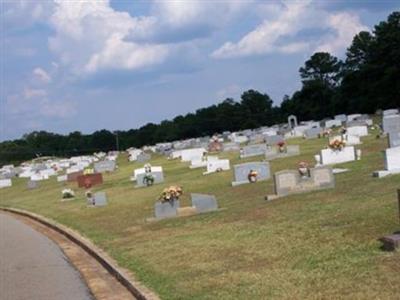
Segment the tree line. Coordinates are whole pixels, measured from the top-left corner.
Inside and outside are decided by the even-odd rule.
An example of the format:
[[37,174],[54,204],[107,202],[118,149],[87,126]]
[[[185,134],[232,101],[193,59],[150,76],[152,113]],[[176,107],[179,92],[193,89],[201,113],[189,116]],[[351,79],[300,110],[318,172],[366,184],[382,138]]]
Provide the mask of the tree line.
[[41,131],[36,131],[25,135],[20,139],[0,143],[0,164],[15,163],[41,156],[66,156],[86,154],[95,152],[129,148],[195,137],[211,135],[217,132],[232,131],[271,125],[286,122],[288,115],[294,114],[301,120],[319,120],[343,113],[373,113],[378,109],[396,108],[400,106],[400,12],[393,12],[388,18],[375,26],[372,32],[363,31],[357,34],[348,48],[344,59],[342,60],[326,52],[315,52],[299,70],[302,83],[302,87],[291,96],[285,95],[280,106],[274,105],[268,94],[253,90],[244,91],[239,100],[228,98],[218,104],[199,109],[192,113],[178,116],[171,120],[165,120],[157,124],[149,123],[137,129],[112,132],[104,129],[90,134],[83,134],[77,131],[64,135]]

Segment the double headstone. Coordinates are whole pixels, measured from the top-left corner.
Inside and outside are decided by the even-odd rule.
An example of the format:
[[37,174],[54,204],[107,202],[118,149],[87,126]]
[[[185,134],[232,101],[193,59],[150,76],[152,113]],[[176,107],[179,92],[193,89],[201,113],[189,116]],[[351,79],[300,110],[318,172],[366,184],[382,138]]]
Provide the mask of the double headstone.
[[268,162],[248,162],[250,163],[239,164],[234,166],[234,181],[232,182],[232,186],[235,186],[243,184],[250,183],[249,176],[250,172],[256,172],[257,174],[257,181],[267,180],[271,177],[270,166]]
[[107,160],[103,160],[105,161],[101,161],[94,164],[94,171],[97,173],[111,172],[115,171],[116,166],[116,162],[115,161]]
[[244,158],[256,156],[260,155],[264,155],[266,150],[267,150],[267,145],[265,144],[254,144],[256,145],[251,145],[245,146],[242,148],[242,152],[240,156],[240,158]]

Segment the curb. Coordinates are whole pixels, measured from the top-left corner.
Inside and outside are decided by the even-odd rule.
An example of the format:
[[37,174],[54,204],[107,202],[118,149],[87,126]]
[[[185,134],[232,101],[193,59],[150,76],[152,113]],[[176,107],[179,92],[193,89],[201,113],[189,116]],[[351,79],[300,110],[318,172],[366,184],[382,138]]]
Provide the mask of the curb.
[[140,300],[159,300],[160,298],[154,293],[140,283],[133,279],[131,274],[128,274],[128,271],[121,270],[117,265],[117,263],[102,250],[96,246],[90,241],[71,229],[52,220],[31,212],[18,209],[10,208],[0,207],[0,211],[8,212],[26,217],[38,222],[48,227],[61,234],[79,246],[97,261],[114,277],[135,297]]

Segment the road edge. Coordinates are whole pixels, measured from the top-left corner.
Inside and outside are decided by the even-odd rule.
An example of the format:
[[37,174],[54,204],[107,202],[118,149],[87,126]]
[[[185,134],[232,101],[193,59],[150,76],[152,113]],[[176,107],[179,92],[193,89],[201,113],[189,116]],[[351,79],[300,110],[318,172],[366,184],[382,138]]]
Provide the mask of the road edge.
[[89,240],[81,235],[77,232],[53,220],[25,210],[5,207],[0,207],[0,211],[2,211],[26,217],[50,228],[63,235],[81,248],[96,260],[132,294],[135,298],[142,300],[160,300],[159,296],[135,279],[132,273],[119,267],[115,261],[104,251],[95,245]]

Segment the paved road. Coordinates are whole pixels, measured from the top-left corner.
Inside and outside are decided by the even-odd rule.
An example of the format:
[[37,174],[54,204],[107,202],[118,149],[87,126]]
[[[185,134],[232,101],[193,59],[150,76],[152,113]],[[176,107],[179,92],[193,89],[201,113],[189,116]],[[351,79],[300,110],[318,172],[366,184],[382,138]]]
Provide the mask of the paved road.
[[0,213],[0,300],[93,300],[86,285],[82,280],[79,273],[69,263],[67,259],[56,244],[43,235],[39,233],[20,221],[15,219],[11,216]]

